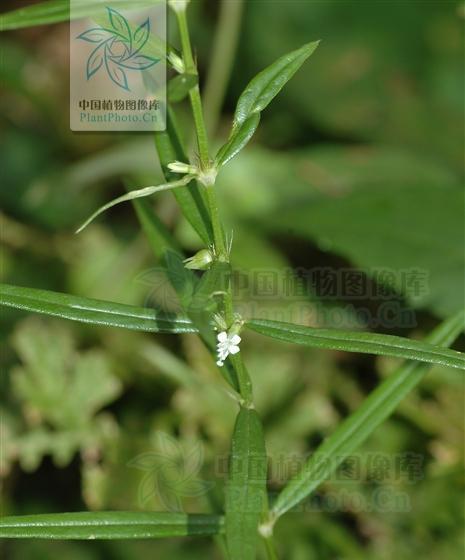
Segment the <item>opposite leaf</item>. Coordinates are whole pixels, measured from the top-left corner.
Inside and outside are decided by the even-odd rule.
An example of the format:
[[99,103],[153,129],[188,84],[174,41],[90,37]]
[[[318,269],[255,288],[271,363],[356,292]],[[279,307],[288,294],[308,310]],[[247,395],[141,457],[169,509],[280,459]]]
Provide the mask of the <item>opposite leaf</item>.
[[[354,452],[383,421],[387,419],[397,406],[421,380],[430,368],[429,364],[423,364],[412,361],[408,361],[399,368],[378,386],[367,398],[360,407],[343,422],[320,446],[310,457],[300,472],[288,482],[279,495],[273,507],[271,518],[275,519],[291,509],[307,497],[324,481],[331,475],[347,456]],[[445,347],[450,345],[464,329],[464,312],[460,312],[438,326],[426,339],[429,343]]]
[[312,347],[389,356],[417,360],[423,362],[439,364],[465,370],[465,354],[448,348],[441,348],[425,342],[401,337],[367,332],[347,331],[335,329],[322,329],[276,321],[262,320],[250,320],[246,323],[247,327],[263,335],[278,339],[282,341]]
[[229,476],[226,491],[226,513],[225,517],[226,539],[230,560],[254,560],[256,556],[256,549],[258,541],[258,526],[261,515],[265,507],[267,462],[262,425],[256,410],[241,408],[234,429],[229,470]]
[[177,333],[198,332],[189,319],[179,317],[152,309],[76,296],[51,291],[0,284],[0,306],[4,306],[90,324],[123,328],[146,332]]
[[222,532],[222,518],[218,516],[197,514],[145,512],[131,512],[115,511],[113,512],[84,512],[4,517],[0,519],[0,538],[39,538],[64,540],[69,539],[87,540],[100,539],[128,539],[157,538],[213,535]]
[[232,130],[228,141],[219,151],[216,158],[217,165],[223,165],[238,153],[248,142],[258,126],[260,114],[293,76],[305,61],[317,48],[319,41],[315,41],[307,44],[296,50],[281,57],[253,78],[239,98],[234,116]]

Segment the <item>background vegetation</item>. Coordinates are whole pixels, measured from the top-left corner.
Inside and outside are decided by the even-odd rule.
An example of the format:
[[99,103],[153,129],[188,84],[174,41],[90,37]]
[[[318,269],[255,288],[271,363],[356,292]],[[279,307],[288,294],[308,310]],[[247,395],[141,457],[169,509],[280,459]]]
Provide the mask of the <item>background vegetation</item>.
[[[464,305],[463,182],[463,6],[455,2],[275,1],[246,1],[241,32],[218,135],[218,143],[227,132],[236,99],[250,78],[279,56],[313,39],[323,39],[316,53],[267,110],[252,145],[225,169],[218,184],[223,216],[234,231],[233,265],[243,272],[237,283],[238,305],[251,301],[268,318],[296,320],[327,326],[364,326],[356,310],[367,309],[375,319],[386,297],[326,297],[322,278],[312,289],[299,281],[310,268],[361,269],[371,287],[381,285],[404,315],[371,326],[375,331],[418,337]],[[227,455],[236,409],[205,350],[194,336],[155,336],[67,323],[2,311],[1,431],[2,514],[106,509],[165,510],[168,498],[143,483],[146,472],[130,462],[145,452],[203,454],[198,478],[215,483],[207,494],[195,495],[177,486],[185,511],[210,511],[221,505],[224,479],[219,466]],[[2,33],[0,167],[2,171],[2,281],[132,304],[172,303],[130,204],[117,207],[76,237],[72,232],[96,207],[123,192],[125,176],[141,185],[163,182],[150,134],[71,134],[68,125],[68,24]],[[457,558],[463,549],[463,376],[457,371],[435,366],[420,386],[360,450],[363,468],[356,480],[331,480],[319,489],[320,505],[302,515],[289,514],[276,528],[277,541],[291,559],[376,558]],[[253,378],[258,411],[264,420],[269,456],[300,457],[310,452],[393,369],[394,360],[292,347],[249,334],[242,347]],[[139,558],[146,553],[173,559],[220,557],[208,538],[149,542],[85,543],[9,542],[1,546],[8,558]],[[190,14],[202,78],[206,77],[218,12],[217,2],[194,1]],[[385,481],[367,466],[366,457],[381,453],[392,459],[408,452],[421,456],[421,475],[412,483],[390,471]],[[150,202],[188,253],[201,247],[167,192]],[[370,505],[379,487],[409,499],[406,510],[361,507],[351,503],[331,509],[324,497],[354,494]],[[427,289],[419,294],[401,282],[403,269],[427,271]],[[380,281],[375,270],[394,270],[394,277]],[[285,481],[277,474],[270,485],[278,490]],[[288,294],[286,280],[292,268],[295,275]],[[3,2],[4,11],[18,7],[18,2]],[[181,122],[187,113],[181,103],[177,108]],[[464,349],[463,339],[454,347]]]

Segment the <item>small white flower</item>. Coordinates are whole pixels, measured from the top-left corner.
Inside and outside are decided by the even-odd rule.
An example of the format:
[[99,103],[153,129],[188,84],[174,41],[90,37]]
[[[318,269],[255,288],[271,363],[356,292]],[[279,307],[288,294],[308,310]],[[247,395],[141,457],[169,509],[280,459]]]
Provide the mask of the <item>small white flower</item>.
[[220,367],[224,365],[224,361],[227,357],[230,354],[234,355],[240,351],[239,344],[241,341],[241,337],[236,334],[229,334],[225,331],[221,331],[217,336],[218,343],[217,344],[217,352],[218,358],[217,365]]

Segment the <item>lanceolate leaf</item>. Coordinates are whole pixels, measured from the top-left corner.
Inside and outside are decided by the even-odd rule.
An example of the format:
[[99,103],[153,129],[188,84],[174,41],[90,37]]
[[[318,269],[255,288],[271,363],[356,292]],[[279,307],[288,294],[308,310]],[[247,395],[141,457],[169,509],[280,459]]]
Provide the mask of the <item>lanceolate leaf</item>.
[[220,150],[217,155],[216,160],[217,165],[223,165],[225,164],[242,150],[250,140],[258,127],[260,120],[260,113],[256,113],[251,115],[248,119],[238,126],[238,129],[233,133],[228,141]]
[[226,163],[240,151],[248,142],[254,133],[259,123],[260,114],[280,91],[317,47],[319,42],[317,41],[306,44],[300,48],[285,55],[277,60],[253,78],[239,98],[234,115],[232,130],[228,141],[219,151],[216,157],[216,165],[222,165]]
[[56,539],[133,539],[215,535],[223,531],[223,519],[219,516],[196,514],[168,513],[134,512],[79,512],[75,513],[46,514],[23,516],[0,517],[0,538],[33,538]]
[[151,309],[81,297],[49,291],[1,284],[0,289],[0,305],[86,323],[148,332],[175,333],[198,332],[189,319],[181,318]]
[[[395,409],[401,401],[421,380],[431,366],[408,361],[402,366],[372,392],[356,412],[347,418],[330,437],[326,439],[323,443],[309,459],[299,474],[287,484],[278,497],[273,507],[272,515],[279,516],[289,510],[312,493],[320,484],[330,476],[346,457],[356,449]],[[448,347],[464,329],[464,312],[460,313],[445,321],[432,332],[426,340],[431,344]]]
[[78,229],[75,233],[80,233],[85,228],[97,217],[105,211],[120,203],[133,200],[139,198],[147,197],[162,191],[170,190],[185,186],[192,180],[192,176],[185,176],[185,177],[177,181],[160,185],[147,187],[131,191],[126,194],[116,198],[101,207],[90,216]]
[[[3,14],[0,18],[1,23],[0,30],[4,31],[27,27],[56,23],[70,20],[70,0],[51,0],[37,4],[34,4]],[[83,17],[90,17],[102,12],[102,8],[106,7],[106,0],[80,0],[73,9],[73,15],[78,18]],[[111,5],[120,9],[129,8],[140,8],[149,6],[153,4],[153,0],[112,0]]]
[[262,427],[260,419],[256,411],[252,409],[241,408],[234,429],[229,469],[229,476],[226,491],[226,511],[225,518],[226,538],[230,560],[254,560],[256,556],[256,550],[258,539],[258,526],[261,515],[265,508],[266,492],[267,460]]
[[465,370],[465,354],[446,348],[440,348],[425,342],[395,336],[372,333],[329,329],[321,329],[267,320],[254,320],[246,322],[249,328],[264,335],[284,341],[312,347],[390,356],[415,360],[424,362],[440,364]]
[[258,74],[248,85],[239,98],[235,112],[233,123],[233,129],[235,129],[249,118],[254,113],[261,112],[272,100],[292,77],[309,56],[314,52],[320,41],[316,41],[303,45],[302,47],[283,56]]

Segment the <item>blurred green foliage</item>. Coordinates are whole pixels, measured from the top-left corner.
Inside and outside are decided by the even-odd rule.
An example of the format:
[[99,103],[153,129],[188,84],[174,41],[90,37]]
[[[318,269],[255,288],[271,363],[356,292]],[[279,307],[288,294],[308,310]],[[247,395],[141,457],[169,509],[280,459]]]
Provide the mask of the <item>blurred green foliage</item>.
[[[426,269],[429,291],[421,298],[410,297],[396,283],[390,287],[405,305],[418,310],[414,337],[464,304],[463,183],[463,13],[458,2],[276,1],[247,1],[242,32],[221,128],[226,130],[236,99],[251,76],[283,53],[313,39],[323,39],[315,56],[267,110],[254,143],[226,167],[219,181],[223,215],[234,230],[234,264],[247,274],[256,269],[276,270],[279,279],[289,267],[357,266],[369,275],[378,267]],[[198,477],[215,483],[208,493],[182,498],[185,511],[218,511],[222,498],[224,477],[218,471],[218,459],[226,456],[236,408],[207,353],[194,336],[151,336],[32,318],[4,311],[0,325],[3,344],[1,392],[3,513],[85,509],[163,509],[163,503],[155,492],[142,505],[137,498],[144,472],[129,466],[134,458],[157,449],[160,431],[175,439],[182,450],[201,442],[203,458]],[[129,177],[139,185],[154,184],[162,178],[150,136],[73,134],[68,130],[67,25],[2,33],[0,167],[2,171],[2,275],[5,282],[136,304],[161,297],[152,288],[156,264],[129,205],[114,209],[77,238],[72,231],[95,207],[124,192],[123,178]],[[277,527],[278,546],[293,560],[346,558],[403,559],[414,557],[456,559],[463,550],[463,376],[436,366],[421,386],[367,442],[360,453],[401,454],[412,450],[423,458],[421,477],[414,485],[402,480],[376,482],[365,472],[353,482],[328,482],[321,490],[321,498],[350,491],[370,505],[378,486],[408,497],[405,512],[351,507],[289,515]],[[269,457],[300,457],[313,449],[393,367],[393,361],[284,346],[251,334],[245,341],[244,352],[254,382],[257,407],[264,420]],[[139,558],[146,554],[172,559],[220,557],[218,550],[207,539],[129,543],[9,543],[3,546],[8,558]],[[180,219],[170,193],[150,203],[188,253],[201,247],[190,226]],[[200,64],[206,66],[216,17],[216,2],[198,2],[192,8]],[[344,301],[318,301],[316,293],[306,292],[291,301],[311,317],[316,305],[339,309],[344,320],[352,319]],[[292,310],[284,290],[260,302],[261,310],[288,319]],[[272,471],[271,487],[278,490],[284,480]],[[248,286],[244,298],[257,291],[257,286]]]

